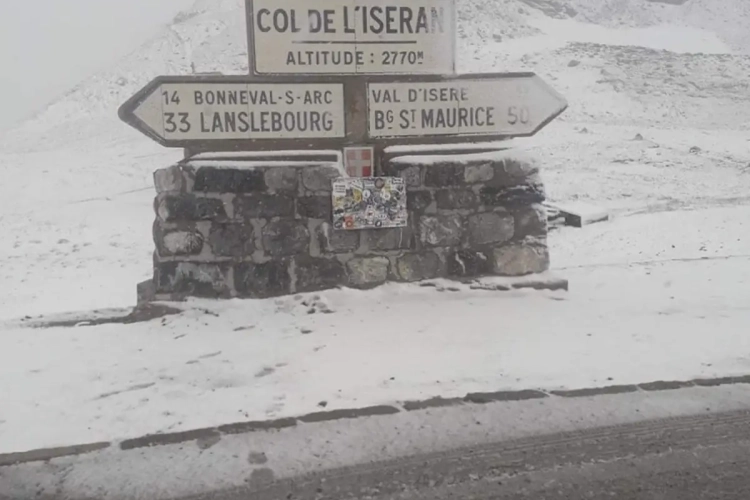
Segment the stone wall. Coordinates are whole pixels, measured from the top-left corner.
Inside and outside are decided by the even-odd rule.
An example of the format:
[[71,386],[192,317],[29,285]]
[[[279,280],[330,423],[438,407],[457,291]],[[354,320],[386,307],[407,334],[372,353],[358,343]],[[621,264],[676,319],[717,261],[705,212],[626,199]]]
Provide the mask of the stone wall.
[[441,277],[460,279],[486,275],[518,276],[546,271],[549,265],[546,218],[542,205],[544,192],[536,163],[523,153],[511,151],[449,157],[402,157],[389,159],[381,175],[405,177],[407,183],[409,224],[406,228],[340,231],[332,230],[332,180],[345,174],[337,163],[281,164],[213,160],[186,162],[155,172],[156,190],[154,236],[156,245],[153,286],[157,299],[173,299],[187,296],[261,298],[340,287],[371,288],[389,281],[411,282]]

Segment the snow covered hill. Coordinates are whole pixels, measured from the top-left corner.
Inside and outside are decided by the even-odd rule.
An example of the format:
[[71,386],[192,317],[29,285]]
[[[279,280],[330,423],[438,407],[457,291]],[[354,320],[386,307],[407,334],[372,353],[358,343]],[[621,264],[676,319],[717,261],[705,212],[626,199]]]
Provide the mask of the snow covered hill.
[[[622,211],[724,203],[747,198],[750,190],[750,88],[750,4],[745,0],[687,0],[680,5],[654,0],[459,0],[459,63],[461,72],[534,70],[570,100],[570,110],[536,137],[521,143],[543,157],[548,191],[556,200],[588,200]],[[9,264],[0,268],[0,280],[8,285],[0,293],[0,315],[132,304],[134,284],[150,274],[152,171],[180,158],[180,152],[159,147],[118,121],[115,109],[155,75],[212,72],[239,74],[247,72],[244,0],[197,0],[193,7],[177,16],[168,29],[104,72],[90,77],[40,114],[0,137],[0,169],[10,181],[0,184],[0,228],[6,236],[0,243],[0,257]]]

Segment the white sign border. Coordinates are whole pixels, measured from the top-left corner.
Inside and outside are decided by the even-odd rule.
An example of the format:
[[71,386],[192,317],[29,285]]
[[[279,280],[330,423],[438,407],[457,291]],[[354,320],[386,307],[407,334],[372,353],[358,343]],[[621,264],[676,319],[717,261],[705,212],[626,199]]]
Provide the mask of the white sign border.
[[245,9],[247,40],[248,65],[250,76],[265,77],[288,77],[296,75],[301,76],[334,76],[349,77],[353,78],[357,77],[378,76],[455,76],[457,72],[458,48],[458,13],[457,4],[458,0],[451,0],[453,26],[452,27],[453,35],[451,40],[452,54],[452,71],[447,74],[427,72],[382,72],[348,73],[327,72],[305,73],[300,72],[296,73],[291,72],[283,73],[258,73],[257,66],[255,35],[254,10],[254,0],[245,0]]

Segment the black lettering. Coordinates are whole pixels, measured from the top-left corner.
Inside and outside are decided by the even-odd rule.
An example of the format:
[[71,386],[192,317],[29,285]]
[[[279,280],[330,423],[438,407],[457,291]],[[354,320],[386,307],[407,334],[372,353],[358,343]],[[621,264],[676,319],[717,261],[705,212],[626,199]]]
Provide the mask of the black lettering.
[[164,113],[165,124],[164,129],[166,133],[174,133],[177,129],[177,125],[175,121],[174,122],[175,117],[175,113]]
[[277,9],[273,15],[273,25],[277,32],[283,33],[289,31],[289,17],[286,11],[282,9]]
[[457,120],[458,110],[454,108],[444,110],[445,120],[445,126],[448,128],[455,128],[457,125]]
[[383,130],[385,127],[385,114],[383,111],[377,110],[374,113],[375,130]]
[[311,8],[308,12],[309,22],[310,24],[309,29],[310,33],[318,33],[322,30],[323,24],[322,14],[318,11]]
[[336,31],[333,27],[335,11],[333,10],[324,10],[323,15],[324,13],[324,29],[325,33],[330,34],[336,33]]
[[334,126],[332,114],[328,112],[324,112],[322,117],[323,119],[323,129],[328,132],[332,131]]
[[444,33],[444,8],[440,7],[441,8],[432,7],[431,10],[431,33]]
[[295,101],[293,91],[287,91],[285,95],[286,97],[286,103],[287,105],[291,105],[294,104]]
[[195,91],[194,94],[194,101],[195,105],[203,105],[203,95],[201,91]]
[[319,132],[321,129],[321,117],[320,113],[312,111],[310,117],[310,130],[312,131]]
[[290,18],[291,32],[296,33],[302,32],[301,31],[301,27],[297,25],[296,14],[296,9],[295,11],[294,9],[290,11]]
[[333,92],[331,91],[326,91],[324,95],[324,100],[326,104],[333,104]]
[[379,34],[383,32],[384,28],[384,22],[382,17],[383,15],[383,11],[382,7],[376,6],[369,9],[371,19],[374,24],[370,27],[371,33]]
[[290,51],[289,51],[287,56],[287,60],[286,63],[288,66],[297,64],[294,56],[294,52]]
[[344,23],[344,33],[348,34],[352,34],[355,33],[355,28],[351,27],[349,21],[350,21],[349,16],[349,7],[345,6],[343,7]]
[[280,132],[283,130],[282,119],[282,115],[277,112],[271,112],[271,132]]
[[458,110],[459,120],[458,118],[459,124],[459,128],[468,127],[470,126],[468,121],[469,115],[469,110],[465,108],[461,108]]
[[408,129],[410,126],[409,114],[410,114],[409,110],[402,110],[400,113],[400,124],[399,124],[401,129]]
[[488,107],[487,110],[487,126],[494,126],[496,125],[494,113],[496,108],[492,107]]
[[407,7],[400,7],[400,29],[401,33],[413,33],[412,22],[413,16],[413,12],[411,8]]
[[387,6],[386,9],[386,33],[391,34],[398,34],[398,29],[394,26],[396,23],[395,14],[399,7]]
[[224,127],[222,122],[221,117],[218,113],[214,113],[213,120],[212,128],[212,132],[224,132]]
[[264,26],[262,16],[270,16],[271,12],[267,9],[260,9],[256,17],[258,29],[262,32],[267,32],[271,31],[271,26]]
[[238,114],[237,117],[239,124],[238,131],[241,133],[245,133],[249,131],[250,125],[248,119],[248,113],[243,111]]
[[224,124],[226,132],[236,132],[237,127],[236,122],[236,117],[235,113],[229,112],[224,112]]
[[191,125],[188,120],[190,114],[186,113],[182,112],[183,113],[179,113],[180,123],[180,132],[185,133],[189,132],[191,129]]
[[423,7],[418,10],[417,24],[415,29],[415,33],[419,34],[420,33],[429,33],[428,23],[427,16],[425,9]]
[[204,113],[201,113],[200,116],[201,128],[201,132],[205,133],[209,133],[210,129],[207,127]]
[[477,107],[475,112],[474,123],[477,126],[485,126],[486,124],[486,108],[482,107]]
[[428,110],[422,109],[422,128],[435,128],[435,121],[434,110],[430,109]]

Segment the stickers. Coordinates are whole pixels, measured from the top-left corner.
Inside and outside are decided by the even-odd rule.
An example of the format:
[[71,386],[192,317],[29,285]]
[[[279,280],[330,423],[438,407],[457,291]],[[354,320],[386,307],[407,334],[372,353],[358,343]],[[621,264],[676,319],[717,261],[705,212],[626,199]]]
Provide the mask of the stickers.
[[335,230],[354,230],[374,228],[384,228],[405,227],[408,221],[405,180],[399,177],[371,177],[369,178],[343,178],[335,180],[333,184],[333,225]]

